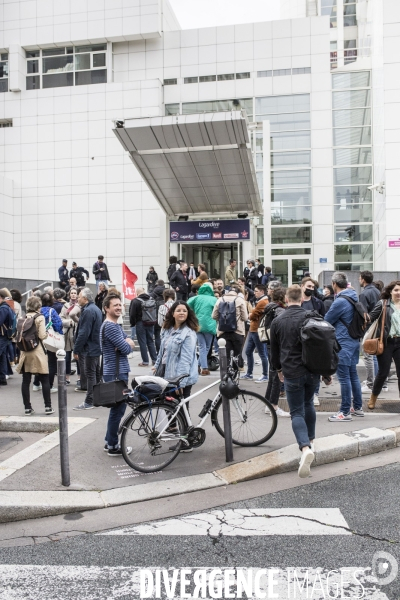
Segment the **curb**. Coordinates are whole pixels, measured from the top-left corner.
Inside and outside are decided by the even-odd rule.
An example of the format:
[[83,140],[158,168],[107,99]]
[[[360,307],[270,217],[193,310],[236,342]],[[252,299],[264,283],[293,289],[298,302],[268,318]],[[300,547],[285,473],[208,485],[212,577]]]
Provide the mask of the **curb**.
[[[290,471],[297,471],[299,462],[299,450],[297,444],[292,444],[281,449],[226,467],[215,472],[126,487],[100,491],[0,491],[0,523],[36,518],[124,505],[210,489]],[[351,459],[393,449],[400,446],[400,427],[385,429],[372,427],[354,432],[336,434],[318,439],[315,443],[315,462],[317,466]],[[0,418],[0,431],[2,421]]]
[[[400,426],[388,429],[371,428],[319,438],[315,442],[315,462],[317,466],[368,455],[395,448],[400,445]],[[243,462],[232,465],[216,471],[217,475],[223,478],[228,484],[237,483],[268,476],[297,470],[299,465],[299,449],[296,443],[276,451],[253,458]]]

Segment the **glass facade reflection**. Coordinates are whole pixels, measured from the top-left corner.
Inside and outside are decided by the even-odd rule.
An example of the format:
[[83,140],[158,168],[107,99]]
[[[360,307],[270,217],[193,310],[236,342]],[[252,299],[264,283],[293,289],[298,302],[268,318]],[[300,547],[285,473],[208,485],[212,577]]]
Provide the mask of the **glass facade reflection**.
[[[369,71],[332,74],[333,104],[333,138],[334,146],[333,153],[334,175],[334,218],[335,226],[334,239],[335,247],[334,251],[335,269],[373,269],[373,229],[371,224],[373,217],[372,192],[368,188],[372,183],[372,166],[373,162],[371,132],[371,79]],[[353,11],[353,4],[346,3],[345,8]],[[358,242],[370,242],[361,244]]]

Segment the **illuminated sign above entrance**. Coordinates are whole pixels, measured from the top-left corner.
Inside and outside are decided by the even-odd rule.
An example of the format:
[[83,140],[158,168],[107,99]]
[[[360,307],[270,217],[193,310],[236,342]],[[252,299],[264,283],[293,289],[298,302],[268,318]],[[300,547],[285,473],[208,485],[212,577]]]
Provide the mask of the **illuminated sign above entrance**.
[[170,242],[193,242],[216,241],[221,242],[226,241],[228,242],[244,240],[250,240],[250,219],[232,219],[230,220],[190,221],[182,221],[170,222]]

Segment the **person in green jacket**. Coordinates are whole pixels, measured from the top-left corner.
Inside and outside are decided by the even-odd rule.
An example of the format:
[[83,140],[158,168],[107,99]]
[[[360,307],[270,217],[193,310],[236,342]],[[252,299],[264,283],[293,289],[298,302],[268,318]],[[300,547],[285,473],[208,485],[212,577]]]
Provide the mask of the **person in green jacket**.
[[211,284],[205,282],[199,289],[197,295],[189,299],[187,303],[194,311],[199,322],[200,329],[197,333],[199,352],[199,363],[200,375],[210,375],[207,358],[213,339],[216,334],[216,322],[212,317],[213,309],[217,301]]

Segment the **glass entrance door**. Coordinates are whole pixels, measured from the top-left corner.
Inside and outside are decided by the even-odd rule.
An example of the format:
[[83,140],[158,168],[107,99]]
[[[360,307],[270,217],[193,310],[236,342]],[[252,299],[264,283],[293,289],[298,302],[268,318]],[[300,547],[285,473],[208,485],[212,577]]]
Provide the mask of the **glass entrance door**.
[[195,244],[182,245],[182,259],[189,263],[193,262],[196,266],[201,263],[205,265],[205,268],[209,278],[220,278],[224,279],[226,269],[229,264],[229,259],[232,258],[238,259],[238,244],[216,244],[212,246],[203,246]]
[[272,269],[273,275],[277,277],[281,281],[283,286],[286,287],[296,283],[300,284],[305,272],[309,271],[309,257],[301,257],[297,256],[295,257],[291,257],[276,259],[272,259]]

